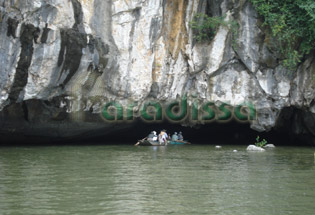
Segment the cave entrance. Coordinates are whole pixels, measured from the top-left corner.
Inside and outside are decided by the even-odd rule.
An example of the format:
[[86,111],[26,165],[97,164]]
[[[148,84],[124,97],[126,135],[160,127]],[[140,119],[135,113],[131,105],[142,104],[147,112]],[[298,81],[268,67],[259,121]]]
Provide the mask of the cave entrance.
[[[246,123],[241,123],[233,121],[226,123],[211,123],[192,127],[188,126],[183,126],[179,124],[174,124],[166,122],[162,123],[146,123],[140,120],[133,123],[130,127],[122,129],[107,135],[95,137],[90,137],[85,139],[80,138],[79,142],[83,143],[106,144],[133,144],[145,137],[152,131],[159,133],[162,129],[166,129],[168,134],[172,134],[176,132],[182,131],[184,138],[194,144],[225,145],[246,145],[253,144],[258,136],[265,139],[270,143],[277,145],[301,145],[301,143],[296,143],[292,137],[288,136],[285,132],[273,130],[269,132],[262,132],[262,133],[255,131],[250,128],[250,124]],[[76,139],[74,143],[78,142]]]

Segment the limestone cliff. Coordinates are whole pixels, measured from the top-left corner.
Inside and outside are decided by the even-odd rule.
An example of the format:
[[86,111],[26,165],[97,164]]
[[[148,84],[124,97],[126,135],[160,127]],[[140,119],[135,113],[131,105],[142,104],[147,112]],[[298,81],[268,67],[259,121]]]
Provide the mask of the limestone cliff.
[[[257,131],[265,131],[280,126],[299,135],[306,135],[314,144],[315,128],[315,61],[313,55],[307,56],[295,71],[289,71],[281,65],[282,58],[258,15],[249,1],[238,0],[0,0],[0,106],[1,114],[0,129],[2,133],[54,136],[73,136],[88,131],[106,127],[109,133],[114,127],[103,122],[99,115],[103,104],[108,101],[118,101],[124,104],[135,102],[139,105],[148,100],[166,101],[178,98],[186,94],[200,101],[226,102],[232,105],[251,102],[256,106],[257,118],[250,126]],[[239,26],[237,37],[233,38],[231,30],[224,26],[220,27],[212,41],[199,43],[194,40],[194,33],[189,24],[196,13],[204,13],[210,16],[224,16],[226,20],[235,20]],[[126,125],[114,125],[120,127]]]

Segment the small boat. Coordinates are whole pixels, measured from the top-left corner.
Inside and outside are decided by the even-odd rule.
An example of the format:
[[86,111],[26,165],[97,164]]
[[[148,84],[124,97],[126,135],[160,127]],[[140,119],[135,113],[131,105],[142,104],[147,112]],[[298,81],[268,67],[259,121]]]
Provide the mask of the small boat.
[[[141,140],[139,140],[137,144],[134,145],[139,146],[137,145],[145,146],[165,146],[165,143],[161,144],[157,141],[150,140],[146,138],[145,138]],[[166,145],[179,145],[192,144],[187,141],[182,141],[179,140],[175,141],[168,141]]]

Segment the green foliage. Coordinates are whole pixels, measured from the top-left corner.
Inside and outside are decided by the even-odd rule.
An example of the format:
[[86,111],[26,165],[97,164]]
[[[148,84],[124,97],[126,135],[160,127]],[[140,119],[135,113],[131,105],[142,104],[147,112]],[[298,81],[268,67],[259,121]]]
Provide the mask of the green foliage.
[[285,58],[283,63],[287,68],[294,69],[301,60],[304,55],[309,53],[315,46],[315,0],[251,0],[258,13],[264,18],[264,24],[270,27],[272,34],[272,36],[276,38],[280,46],[280,52]]
[[193,19],[190,23],[190,27],[194,30],[194,38],[195,38],[197,42],[204,42],[211,41],[214,37],[216,34],[218,29],[221,25],[226,27],[230,30],[232,30],[234,38],[236,37],[238,28],[238,23],[235,21],[225,21],[225,17],[211,17],[205,14],[199,13],[195,15]]
[[260,138],[261,137],[257,136],[255,145],[258,147],[262,147],[266,145],[267,143],[267,142],[264,138],[261,142],[260,139]]

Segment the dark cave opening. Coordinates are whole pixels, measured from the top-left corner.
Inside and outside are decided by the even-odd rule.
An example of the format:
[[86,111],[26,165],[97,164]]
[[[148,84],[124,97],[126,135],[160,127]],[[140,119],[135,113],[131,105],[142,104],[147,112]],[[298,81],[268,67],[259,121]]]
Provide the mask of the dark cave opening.
[[[0,120],[0,146],[56,145],[113,145],[124,144],[133,145],[145,137],[152,131],[159,133],[162,129],[166,129],[168,134],[172,134],[176,132],[182,131],[185,139],[194,144],[227,145],[245,145],[254,144],[257,136],[275,145],[304,146],[314,145],[311,133],[314,129],[313,118],[315,116],[304,111],[294,108],[284,108],[278,117],[278,121],[273,129],[267,132],[258,132],[250,128],[250,123],[233,120],[226,122],[212,122],[194,126],[183,126],[179,123],[171,123],[166,120],[159,123],[149,123],[139,119],[130,122],[122,121],[118,123],[111,123],[101,120],[99,116],[85,111],[86,115],[83,120],[73,121],[68,113],[61,112],[67,116],[59,120],[51,121],[47,120],[50,116],[48,111],[38,111],[38,107],[42,103],[32,102],[13,106],[2,112]],[[39,110],[46,110],[48,104]]]
[[152,131],[159,133],[162,129],[166,129],[168,134],[172,134],[176,132],[182,131],[185,140],[189,140],[192,144],[225,145],[247,145],[254,144],[257,136],[258,136],[277,146],[307,146],[307,142],[302,141],[293,136],[288,134],[285,130],[274,130],[267,132],[258,132],[251,129],[249,124],[235,122],[223,123],[212,123],[191,127],[186,127],[179,124],[165,123],[146,123],[142,121],[138,121],[122,128],[118,125],[114,125],[118,128],[108,134],[103,134],[105,130],[103,129],[95,130],[76,137],[61,138],[35,137],[19,135],[12,136],[0,137],[2,140],[0,146],[29,146],[52,145],[134,145],[139,140],[147,136]]
[[262,139],[266,139],[270,143],[277,145],[300,145],[298,146],[306,145],[306,143],[297,142],[295,138],[285,133],[287,132],[274,130],[267,132],[258,132],[250,128],[249,123],[241,123],[233,121],[228,123],[212,123],[191,127],[183,126],[179,124],[174,124],[166,122],[164,123],[147,123],[140,121],[133,123],[131,127],[114,132],[108,135],[104,135],[75,139],[70,142],[76,144],[94,144],[134,144],[139,140],[147,136],[152,131],[159,133],[162,129],[166,129],[168,134],[172,135],[175,132],[181,131],[185,139],[189,141],[193,144],[225,145],[247,145],[254,144],[258,135]]
[[[250,128],[249,122],[243,123],[233,120],[226,122],[214,122],[193,126],[183,126],[179,123],[175,124],[168,121],[157,123],[149,123],[139,119],[131,122],[124,121],[117,123],[113,123],[105,122],[97,115],[86,112],[85,119],[77,122],[72,120],[69,114],[65,113],[67,117],[53,121],[47,121],[50,112],[44,111],[39,112],[35,111],[41,103],[35,102],[30,102],[26,107],[26,104],[12,106],[1,113],[0,127],[0,146],[59,145],[113,145],[124,144],[133,145],[145,137],[152,131],[159,133],[162,129],[166,129],[168,134],[172,134],[176,132],[182,131],[185,139],[194,144],[227,145],[245,145],[254,144],[257,136],[275,145],[304,146],[314,145],[312,136],[310,132],[314,131],[313,116],[307,112],[293,108],[286,108],[281,111],[276,125],[271,131],[265,132],[258,132]],[[38,110],[46,110],[48,104]]]

